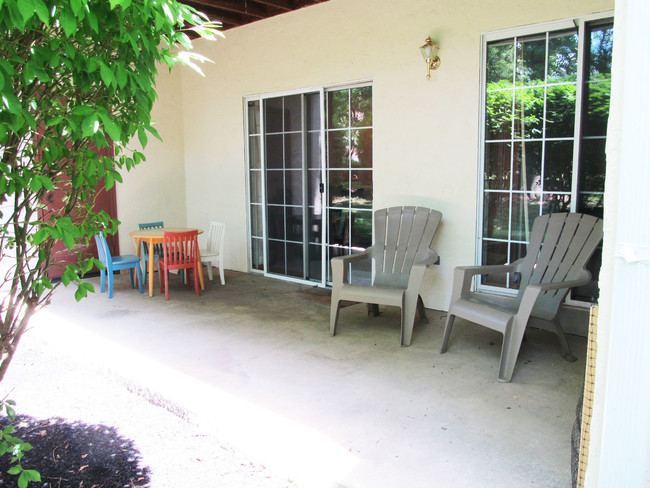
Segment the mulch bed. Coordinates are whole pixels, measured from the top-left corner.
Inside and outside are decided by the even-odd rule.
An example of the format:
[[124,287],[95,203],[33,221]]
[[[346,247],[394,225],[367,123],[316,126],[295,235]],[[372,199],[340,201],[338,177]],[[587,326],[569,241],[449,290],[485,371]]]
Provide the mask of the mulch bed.
[[[41,474],[42,484],[30,483],[30,487],[55,488],[136,488],[149,486],[149,468],[140,466],[140,454],[132,441],[121,436],[115,428],[103,425],[89,425],[82,422],[70,422],[60,418],[52,418],[44,420],[22,415],[13,422],[5,416],[0,417],[0,428],[4,428],[11,423],[17,426],[12,435],[32,444],[33,449],[25,453],[22,462],[23,469],[35,469]],[[9,488],[17,487],[17,476],[7,474],[7,470],[11,467],[9,455],[0,456],[0,486]]]

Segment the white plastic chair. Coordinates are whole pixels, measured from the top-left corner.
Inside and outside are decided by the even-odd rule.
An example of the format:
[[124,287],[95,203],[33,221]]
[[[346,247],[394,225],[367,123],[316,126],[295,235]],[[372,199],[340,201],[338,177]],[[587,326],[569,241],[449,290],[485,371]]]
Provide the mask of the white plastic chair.
[[[337,324],[341,300],[367,303],[375,308],[378,304],[401,307],[401,345],[410,346],[416,309],[419,311],[421,320],[426,321],[426,313],[419,293],[423,276],[428,267],[439,263],[438,254],[430,248],[442,215],[439,211],[421,207],[392,207],[374,212],[374,226],[375,240],[373,245],[360,253],[347,256],[340,256],[331,259],[332,273],[332,292],[330,318],[330,332],[333,337],[336,333]],[[357,263],[363,260],[372,260],[374,269],[372,284],[367,285],[353,284],[349,281],[350,263]]]
[[225,224],[212,221],[209,226],[207,234],[207,248],[200,250],[201,262],[207,266],[209,280],[213,280],[213,273],[212,269],[213,263],[218,265],[219,270],[221,285],[225,285],[225,276],[223,264],[225,228]]
[[[589,283],[592,274],[584,267],[602,239],[603,233],[603,221],[593,216],[575,213],[555,213],[537,217],[534,222],[526,256],[510,264],[498,265],[457,267],[454,272],[452,295],[440,353],[446,353],[455,318],[459,317],[502,333],[504,337],[502,347],[498,377],[498,382],[510,382],[526,328],[531,318],[542,319],[535,324],[558,335],[564,359],[574,362],[576,358],[572,355],[557,316],[560,305],[571,288]],[[518,296],[509,298],[470,290],[474,276],[478,275],[511,273],[520,280]]]

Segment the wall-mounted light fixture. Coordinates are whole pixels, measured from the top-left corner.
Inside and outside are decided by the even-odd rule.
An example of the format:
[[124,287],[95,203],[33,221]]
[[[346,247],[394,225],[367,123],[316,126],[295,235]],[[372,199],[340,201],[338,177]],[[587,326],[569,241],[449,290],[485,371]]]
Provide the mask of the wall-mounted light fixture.
[[430,37],[426,37],[425,44],[420,47],[421,53],[427,64],[427,79],[430,79],[431,70],[434,70],[438,68],[440,64],[440,59],[437,54],[439,47]]

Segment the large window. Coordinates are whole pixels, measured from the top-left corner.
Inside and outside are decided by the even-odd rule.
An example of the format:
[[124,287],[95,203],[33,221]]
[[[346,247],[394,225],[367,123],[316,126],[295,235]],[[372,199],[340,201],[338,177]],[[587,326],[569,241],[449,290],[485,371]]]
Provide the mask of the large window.
[[[611,20],[556,24],[542,32],[526,31],[511,37],[496,35],[485,36],[483,97],[482,214],[480,221],[480,263],[485,264],[501,264],[514,261],[525,254],[534,218],[547,213],[575,211],[602,216],[605,168],[605,141],[609,102],[613,29]],[[573,298],[590,301],[597,298],[596,280],[601,258],[596,255],[590,264],[595,278],[593,283],[577,291]],[[480,286],[500,290],[517,287],[508,277],[488,276],[481,277]]]
[[369,84],[288,94],[253,97],[247,100],[247,129],[249,176],[250,240],[251,268],[272,275],[324,284],[330,280],[329,261],[331,257],[360,251],[370,245],[372,233],[372,90]]

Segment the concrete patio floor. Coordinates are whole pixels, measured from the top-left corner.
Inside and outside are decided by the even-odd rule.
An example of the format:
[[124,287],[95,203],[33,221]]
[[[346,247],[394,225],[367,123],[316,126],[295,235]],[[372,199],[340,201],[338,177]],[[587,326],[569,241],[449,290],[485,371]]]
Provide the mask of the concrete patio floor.
[[[337,337],[329,335],[329,292],[320,289],[238,272],[227,272],[225,287],[217,280],[208,283],[200,299],[173,278],[169,302],[159,293],[157,275],[154,298],[130,289],[127,275],[116,276],[114,299],[96,293],[76,304],[72,290],[60,288],[53,301],[35,320],[36,328],[50,327],[53,334],[60,334],[77,353],[100,365],[134,390],[182,416],[198,422],[257,461],[295,478],[297,486],[362,488],[429,487],[571,487],[570,456],[571,431],[584,374],[586,338],[570,336],[568,341],[579,360],[571,364],[562,359],[556,337],[544,332],[533,332],[522,348],[511,384],[496,383],[501,334],[458,320],[447,354],[439,354],[445,312],[428,310],[429,324],[416,323],[411,347],[399,346],[399,310],[382,306],[380,317],[369,317],[363,304],[342,308]],[[90,278],[98,292],[100,279]]]

